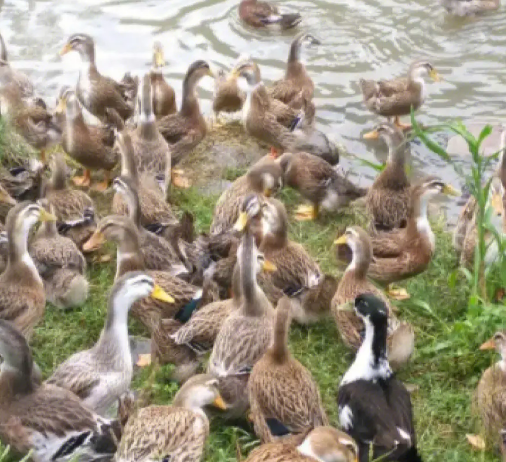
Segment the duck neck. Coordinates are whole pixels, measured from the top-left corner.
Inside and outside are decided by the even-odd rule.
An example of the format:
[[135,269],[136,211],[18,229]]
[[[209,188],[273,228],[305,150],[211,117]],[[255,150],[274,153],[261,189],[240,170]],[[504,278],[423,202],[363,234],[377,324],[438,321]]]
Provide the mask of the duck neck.
[[392,374],[388,361],[386,344],[387,340],[387,317],[378,321],[374,326],[369,319],[364,319],[365,329],[365,337],[358,351],[354,362],[343,378],[342,384],[353,382],[359,380],[365,380],[370,381],[380,379],[384,380],[390,378]]
[[412,206],[407,232],[410,233],[417,233],[423,236],[429,240],[433,251],[434,244],[434,236],[428,218],[428,209],[429,197],[427,194],[423,194],[419,197],[412,198]]
[[191,75],[187,75],[183,83],[182,104],[180,114],[185,117],[191,117],[196,113],[200,114],[200,109],[196,92],[196,87],[198,82],[196,78]]
[[153,111],[152,96],[151,82],[149,78],[144,78],[143,81],[140,104],[139,132],[141,137],[147,140],[155,140],[158,136],[158,129],[156,125],[156,118]]
[[64,160],[61,155],[57,154],[57,156],[52,173],[51,178],[51,188],[54,190],[61,190],[65,189],[66,185],[66,165]]
[[351,275],[358,279],[366,279],[367,274],[372,257],[372,248],[370,242],[362,242],[358,243],[354,243],[350,245],[352,252],[352,259],[345,272],[345,275]]
[[411,87],[416,86],[419,90],[422,100],[424,99],[425,95],[425,82],[423,76],[425,70],[418,67],[414,67],[410,69],[408,76],[409,83]]
[[116,280],[125,274],[131,271],[145,271],[145,266],[140,249],[139,238],[137,232],[133,230],[124,230],[124,234],[117,247],[117,265]]
[[127,204],[129,217],[133,222],[136,226],[139,231],[141,228],[141,216],[139,199],[137,191],[134,191],[130,189],[123,194],[123,198]]
[[41,279],[33,260],[28,251],[28,238],[32,224],[25,221],[19,226],[7,231],[8,243],[8,263],[5,273],[9,272],[21,266],[28,269],[32,277],[38,282],[42,283]]
[[280,363],[284,363],[289,359],[288,340],[288,334],[290,322],[290,303],[283,300],[282,304],[278,304],[276,311],[276,318],[274,330],[274,341],[270,353],[275,362]]
[[263,314],[263,310],[261,308],[260,294],[261,290],[258,285],[256,277],[256,265],[254,247],[255,247],[253,235],[248,230],[243,239],[243,249],[242,249],[240,274],[241,284],[241,292],[243,305],[243,309],[246,315],[251,316],[259,316]]
[[240,304],[241,298],[241,284],[240,269],[239,264],[236,263],[235,267],[234,268],[232,279],[232,297],[234,304],[238,306]]
[[121,170],[120,174],[132,180],[132,181],[137,187],[139,183],[137,169],[135,163],[134,155],[133,150],[133,146],[129,143],[120,150],[121,158]]
[[111,297],[109,303],[107,316],[105,325],[100,338],[97,344],[99,348],[103,347],[104,351],[108,354],[112,354],[116,355],[119,351],[128,358],[131,356],[129,339],[128,334],[128,313],[133,301],[124,299],[124,297]]
[[384,184],[386,181],[388,187],[393,189],[404,188],[409,184],[405,169],[406,153],[406,148],[402,144],[402,139],[400,140],[389,138],[386,140],[389,151],[387,165],[381,175],[382,181]]

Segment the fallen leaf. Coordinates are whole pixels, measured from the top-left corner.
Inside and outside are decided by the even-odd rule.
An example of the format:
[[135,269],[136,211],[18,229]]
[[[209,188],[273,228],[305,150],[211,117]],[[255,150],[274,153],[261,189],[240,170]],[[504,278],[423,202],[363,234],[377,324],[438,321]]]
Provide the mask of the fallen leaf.
[[136,364],[137,366],[142,368],[151,365],[152,361],[151,354],[139,354],[139,356]]
[[477,435],[467,434],[466,436],[467,440],[469,443],[474,449],[482,451],[485,450],[485,442],[483,438],[479,435]]

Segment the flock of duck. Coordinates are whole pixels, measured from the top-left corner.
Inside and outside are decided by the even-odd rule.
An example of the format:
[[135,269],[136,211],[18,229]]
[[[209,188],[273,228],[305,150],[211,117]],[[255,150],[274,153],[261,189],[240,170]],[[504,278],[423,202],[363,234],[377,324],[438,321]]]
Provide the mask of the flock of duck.
[[[230,71],[213,72],[205,60],[190,64],[182,85],[182,102],[178,110],[173,88],[163,78],[163,46],[155,43],[152,69],[139,79],[127,74],[120,83],[101,74],[95,65],[95,43],[90,36],[79,33],[70,37],[60,53],[78,52],[83,63],[75,88],[62,88],[53,111],[38,97],[28,77],[9,64],[5,42],[1,39],[0,102],[2,117],[42,155],[0,173],[0,214],[5,222],[0,239],[0,440],[20,454],[30,453],[34,461],[95,460],[188,462],[202,460],[210,425],[204,410],[219,412],[223,417],[249,420],[262,444],[249,455],[248,462],[366,462],[370,457],[411,462],[420,461],[409,393],[393,372],[410,360],[415,343],[413,326],[399,318],[390,299],[409,296],[389,286],[427,270],[437,245],[427,216],[429,200],[440,194],[459,195],[452,186],[433,176],[411,182],[405,172],[406,145],[401,118],[424,104],[426,75],[437,81],[439,75],[428,61],[415,61],[404,77],[386,81],[360,81],[365,106],[372,112],[387,119],[365,137],[384,140],[390,152],[385,167],[368,189],[356,186],[338,170],[339,152],[314,125],[313,82],[300,58],[303,45],[320,43],[312,34],[301,32],[292,39],[285,76],[268,87],[262,83],[260,69],[251,57],[241,56]],[[245,133],[272,148],[224,191],[216,204],[209,233],[195,236],[191,213],[179,214],[171,197],[172,188],[186,186],[184,171],[175,168],[205,138],[208,126],[200,110],[196,87],[206,75],[215,78],[214,127],[222,113],[241,112]],[[88,299],[87,259],[108,241],[117,247],[116,272],[103,331],[93,348],[71,355],[44,382],[28,345],[35,327],[43,318],[47,301],[62,309],[77,307]],[[341,431],[331,427],[314,377],[289,351],[288,336],[291,321],[308,324],[333,317],[343,343],[357,355],[340,382],[337,401]],[[353,225],[335,240],[336,257],[348,263],[341,280],[322,272],[314,258],[288,235],[289,217],[284,204],[273,196],[288,185],[309,202],[296,211],[296,220],[317,220],[320,214],[363,205],[371,219],[368,229]],[[135,368],[128,336],[128,316],[139,320],[151,337],[151,354],[139,357],[138,366],[154,362],[174,365],[173,379],[182,384],[171,405],[141,407],[129,390]],[[498,439],[506,423],[497,391],[506,388],[502,361],[485,373],[478,389],[478,404],[489,431]],[[274,6],[252,0],[241,1],[240,18],[252,27],[294,27],[301,21],[298,13],[280,14]],[[464,265],[472,265],[476,238],[475,203],[471,198],[463,209],[455,234],[455,246]],[[103,180],[92,186],[100,193],[113,188],[112,214],[100,218],[93,199],[85,190],[92,184],[92,172],[103,172]],[[489,199],[502,231],[504,214],[502,195],[506,178],[506,161],[502,155],[497,180]],[[45,150],[56,143],[84,172],[69,184],[66,157],[57,147],[49,160]],[[505,335],[501,333],[485,345],[506,352]],[[497,246],[490,245],[486,262],[497,259]],[[89,124],[85,113],[99,120]],[[506,131],[502,136],[502,148],[506,148]]]

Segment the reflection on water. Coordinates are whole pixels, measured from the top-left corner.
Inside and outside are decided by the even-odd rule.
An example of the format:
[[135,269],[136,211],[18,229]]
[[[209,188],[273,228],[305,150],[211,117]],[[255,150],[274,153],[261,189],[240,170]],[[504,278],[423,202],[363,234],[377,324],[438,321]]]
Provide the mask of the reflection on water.
[[[316,86],[315,93],[319,126],[331,135],[342,138],[350,151],[370,160],[385,159],[385,147],[363,143],[360,134],[379,120],[363,108],[357,82],[359,78],[387,78],[403,74],[414,59],[426,57],[437,67],[444,79],[441,84],[428,84],[428,99],[418,116],[423,123],[432,124],[454,117],[489,122],[505,119],[506,106],[502,101],[506,92],[506,68],[503,63],[503,53],[506,48],[506,17],[501,11],[476,19],[449,18],[434,0],[408,0],[404,2],[389,0],[293,0],[278,2],[281,6],[303,12],[303,27],[312,31],[324,42],[319,48],[307,50],[306,61]],[[167,63],[166,76],[180,94],[181,80],[189,64],[196,59],[205,59],[217,66],[229,66],[239,53],[250,53],[260,64],[264,80],[268,81],[281,77],[293,31],[279,36],[245,28],[237,19],[238,0],[39,0],[8,0],[0,3],[1,31],[9,47],[10,59],[33,78],[39,92],[46,97],[54,97],[60,85],[76,83],[79,62],[75,53],[60,60],[58,50],[71,33],[84,32],[94,37],[97,45],[97,65],[101,72],[119,78],[126,70],[138,75],[149,68],[152,42],[156,39],[164,43]],[[437,174],[458,184],[453,169],[417,143],[412,148],[413,170]],[[345,166],[364,178],[363,183],[369,182],[376,172],[346,160]],[[201,92],[204,111],[208,111],[212,84],[208,81]]]

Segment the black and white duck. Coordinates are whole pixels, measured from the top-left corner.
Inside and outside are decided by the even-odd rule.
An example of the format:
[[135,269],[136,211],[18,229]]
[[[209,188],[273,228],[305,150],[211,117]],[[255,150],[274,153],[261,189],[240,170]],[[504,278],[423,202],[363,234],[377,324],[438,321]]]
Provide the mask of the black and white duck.
[[411,462],[421,462],[421,457],[417,450],[411,401],[409,393],[403,384],[395,377],[387,358],[387,335],[388,311],[384,302],[375,295],[367,293],[358,296],[355,300],[355,312],[362,320],[365,326],[365,337],[353,363],[342,379],[338,393],[338,403],[340,427],[356,440],[359,448],[359,462],[369,462],[369,451],[372,443],[373,458],[388,461]]

